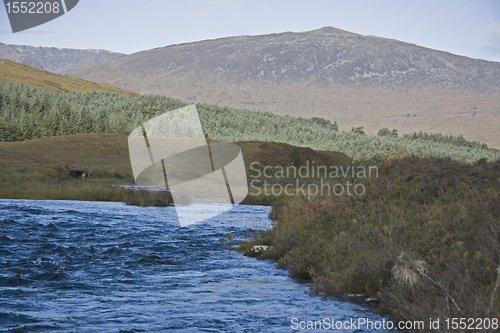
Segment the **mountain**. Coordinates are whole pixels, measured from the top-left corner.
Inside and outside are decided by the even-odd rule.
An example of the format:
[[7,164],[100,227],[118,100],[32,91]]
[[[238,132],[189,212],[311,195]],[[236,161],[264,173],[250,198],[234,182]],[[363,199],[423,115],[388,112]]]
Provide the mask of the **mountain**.
[[128,96],[138,96],[139,94],[106,84],[101,84],[65,75],[56,74],[51,72],[41,70],[16,62],[4,59],[0,59],[0,81],[28,85],[56,91],[67,92],[86,92],[94,90],[98,91],[115,92]]
[[104,50],[97,50],[89,49],[85,50],[62,48],[48,47],[17,45],[9,45],[0,43],[0,58],[6,59],[22,63],[29,66],[57,73],[61,73],[71,69],[99,63],[107,60],[125,55],[126,54],[112,52]]
[[289,32],[265,35],[233,37],[167,46],[113,59],[97,64],[67,71],[67,74],[98,82],[104,82],[143,94],[161,94],[191,102],[201,102],[306,117],[322,117],[338,123],[341,130],[349,130],[353,127],[364,126],[367,134],[376,134],[381,127],[396,128],[400,134],[422,131],[458,135],[462,134],[469,139],[485,142],[494,147],[500,148],[498,129],[500,122],[500,63],[468,58],[395,40],[357,34],[329,27],[299,33]]
[[0,42],[0,58],[10,60],[30,66],[36,68],[41,69],[42,67],[40,63],[39,63],[33,58],[22,54],[14,48],[9,45],[4,44]]

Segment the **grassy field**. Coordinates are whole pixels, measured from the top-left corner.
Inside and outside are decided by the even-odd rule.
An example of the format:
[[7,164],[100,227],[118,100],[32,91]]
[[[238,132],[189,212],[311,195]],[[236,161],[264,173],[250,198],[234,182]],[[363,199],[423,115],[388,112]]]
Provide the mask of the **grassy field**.
[[169,192],[154,192],[143,190],[136,190],[122,187],[115,184],[116,180],[85,180],[85,181],[74,179],[28,179],[26,180],[12,180],[2,181],[2,186],[0,186],[0,198],[19,199],[46,200],[69,200],[92,201],[107,201],[124,202],[131,205],[148,206],[164,206],[171,205],[172,201]]
[[[64,178],[69,176],[69,170],[84,170],[92,173],[92,178],[113,178],[122,179],[126,183],[131,183],[132,172],[128,148],[128,135],[103,133],[99,134],[90,133],[50,137],[18,142],[0,142],[0,179],[27,179]],[[241,147],[246,169],[250,170],[250,164],[256,162],[255,168],[280,165],[285,166],[292,165],[291,153],[292,146],[284,143],[260,142],[249,142],[236,143]],[[351,159],[344,154],[327,151],[315,151],[309,148],[297,147],[298,151],[305,165],[306,160],[313,161],[318,165],[350,165]]]
[[69,76],[57,74],[47,71],[40,70],[23,64],[4,59],[0,59],[0,81],[10,82],[48,89],[53,91],[66,92],[80,92],[84,93],[94,90],[98,91],[113,92],[119,93],[128,96],[139,96],[139,94],[132,92],[107,84],[97,83]]
[[68,178],[70,170],[84,170],[93,173],[93,178],[118,178],[127,183],[131,183],[132,172],[128,154],[127,137],[119,134],[76,134],[78,135],[61,136],[18,142],[0,142],[0,149],[0,179],[5,180],[45,179]]
[[[128,149],[128,135],[109,134],[81,134],[51,137],[18,142],[0,142],[0,198],[96,200],[124,201],[159,204],[157,200],[145,194],[129,199],[133,192],[111,185],[116,184],[134,184]],[[264,167],[291,166],[293,161],[291,153],[293,147],[283,143],[259,142],[239,142],[249,179],[264,179],[264,175],[257,176],[256,170],[262,171]],[[313,165],[349,165],[352,161],[345,154],[325,151],[315,151],[309,148],[296,148],[304,165],[309,165],[310,170]],[[275,199],[269,196],[249,196],[244,203],[253,204],[268,204]],[[91,173],[91,177],[83,181],[70,178],[70,170],[83,170]]]

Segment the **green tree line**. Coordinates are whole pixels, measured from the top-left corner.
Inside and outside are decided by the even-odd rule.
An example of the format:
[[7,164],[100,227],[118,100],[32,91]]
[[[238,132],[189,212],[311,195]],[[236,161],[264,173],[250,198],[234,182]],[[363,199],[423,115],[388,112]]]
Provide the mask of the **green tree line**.
[[436,142],[441,143],[446,143],[461,147],[480,148],[484,149],[488,148],[487,144],[476,141],[470,141],[464,138],[463,135],[456,136],[450,135],[444,135],[440,133],[427,133],[420,131],[421,132],[410,134],[404,134],[404,138],[411,140],[423,140]]

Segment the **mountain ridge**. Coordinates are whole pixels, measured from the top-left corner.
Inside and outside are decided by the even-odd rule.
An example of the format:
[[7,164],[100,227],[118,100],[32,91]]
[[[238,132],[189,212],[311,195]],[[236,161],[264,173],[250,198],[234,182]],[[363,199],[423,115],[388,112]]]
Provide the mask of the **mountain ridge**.
[[11,45],[0,43],[0,58],[6,59],[21,63],[39,69],[50,71],[56,73],[60,73],[72,69],[102,62],[114,58],[126,55],[124,54],[105,50],[89,49],[77,49],[20,45]]
[[[202,47],[208,44],[212,44],[216,43],[220,45],[210,51],[216,51],[217,48],[226,47],[231,43],[240,42],[237,47],[241,49],[241,44],[246,43],[253,43],[256,47],[268,46],[272,46],[272,42],[267,44],[259,43],[258,39],[267,39],[279,37],[290,37],[295,40],[289,41],[285,40],[285,44],[297,43],[297,39],[303,35],[310,36],[335,36],[342,39],[355,39],[367,42],[381,41],[385,43],[384,48],[384,54],[394,52],[396,48],[402,46],[414,48],[412,51],[429,52],[439,55],[432,63],[426,63],[425,55],[419,54],[412,54],[406,59],[397,59],[401,63],[396,64],[399,69],[392,69],[389,76],[400,77],[408,73],[414,76],[413,72],[418,71],[433,71],[439,73],[432,73],[436,83],[458,83],[451,81],[443,81],[449,78],[449,72],[460,70],[463,74],[475,75],[478,68],[467,68],[472,66],[466,62],[474,62],[476,66],[490,66],[490,71],[492,66],[494,72],[490,73],[487,68],[482,70],[479,74],[485,76],[480,80],[474,80],[477,86],[476,89],[484,85],[484,77],[488,80],[490,85],[493,84],[495,92],[500,89],[500,63],[454,55],[448,52],[434,50],[413,44],[403,42],[393,39],[387,39],[379,37],[367,36],[346,32],[342,30],[330,27],[327,27],[316,30],[296,33],[292,32],[277,33],[257,36],[241,36],[229,37],[186,43],[170,45],[149,50],[141,51],[125,57],[126,58],[134,58],[147,55],[153,55],[159,52],[168,52],[174,49],[178,56],[167,54],[162,56],[171,63],[163,63],[164,67],[159,67],[156,69],[164,70],[174,65],[179,65],[171,61],[179,62],[180,58],[190,54],[191,52],[182,49],[190,48],[196,51],[196,47]],[[347,55],[346,60],[342,59],[345,51],[333,53],[337,55],[337,62],[332,62],[323,68],[323,72],[316,71],[309,74],[329,75],[336,74],[336,81],[346,85],[352,84],[356,79],[363,78],[377,78],[387,81],[384,77],[388,73],[387,69],[377,64],[371,59],[367,59],[366,51],[360,56],[360,52],[356,50]],[[226,55],[226,61],[220,64],[219,68],[210,68],[213,70],[226,71],[240,71],[246,67],[255,66],[255,63],[249,64],[250,57],[259,57],[259,55],[252,54],[248,55],[240,52],[240,54],[233,53]],[[286,68],[283,64],[277,63],[274,69],[280,68],[282,73],[276,73],[268,68],[263,68],[264,72],[259,72],[245,71],[244,75],[249,74],[246,78],[261,79],[261,74],[268,75],[270,71],[278,81],[286,80],[281,74],[292,71],[295,76],[302,74],[302,77],[292,78],[302,80],[308,77],[303,75],[315,68],[314,64],[310,67],[304,70],[304,68]],[[348,68],[349,75],[340,75],[339,70],[334,73],[322,73],[326,70],[330,69],[333,65],[346,67],[345,64],[353,63],[356,60],[361,60]],[[275,61],[275,57],[267,58],[269,54],[265,53],[257,60],[260,60],[259,69],[264,65],[274,65]],[[206,67],[207,63],[196,58],[194,59],[185,60],[188,64],[192,64],[199,68],[200,64]],[[233,59],[238,55],[247,63],[234,63]],[[372,67],[382,69],[386,70],[381,73],[371,71]],[[324,41],[315,41],[315,47],[322,46]],[[318,64],[316,57],[316,49],[313,47],[313,54],[314,61]],[[304,63],[310,63],[309,59],[298,59],[301,60],[300,66]],[[371,47],[370,51],[381,49],[380,46],[373,47],[369,45]],[[350,46],[359,48],[366,45],[357,45],[352,43]],[[330,40],[332,46],[340,41],[338,40]],[[76,69],[72,72],[76,73],[83,72],[83,69]],[[311,45],[307,45],[303,51],[306,52]],[[479,92],[489,92],[488,88]],[[289,52],[286,48],[280,53]],[[325,60],[332,61],[329,56]],[[186,64],[181,62],[180,66],[184,66]],[[407,67],[411,63],[414,67]],[[443,56],[449,57],[443,60]],[[414,68],[419,64],[420,68]],[[204,54],[207,58],[211,56]],[[323,52],[322,55],[329,53]],[[288,73],[283,76],[287,77]],[[332,51],[328,49],[324,51]],[[167,57],[175,57],[172,59]],[[469,80],[474,78],[469,77]],[[457,77],[451,79],[457,79]]]

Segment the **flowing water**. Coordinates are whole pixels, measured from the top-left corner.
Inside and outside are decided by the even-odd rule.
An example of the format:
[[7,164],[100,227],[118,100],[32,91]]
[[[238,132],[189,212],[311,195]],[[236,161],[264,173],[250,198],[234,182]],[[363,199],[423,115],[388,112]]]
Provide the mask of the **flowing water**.
[[[363,318],[374,321],[390,320],[374,313],[374,306],[342,301],[332,298],[308,295],[308,285],[290,277],[286,269],[277,268],[274,262],[257,260],[227,249],[227,245],[220,242],[231,231],[236,237],[236,241],[242,241],[251,237],[253,231],[270,229],[269,207],[238,205],[225,214],[201,223],[181,228],[176,220],[175,210],[171,207],[134,207],[119,203],[68,201],[0,200],[0,332],[160,332],[167,331],[190,332],[289,332],[299,325],[299,321],[328,320],[340,321]],[[212,209],[211,204],[196,204],[201,211]],[[297,326],[293,326],[292,318],[296,318]],[[364,330],[358,328],[357,332],[381,330]]]

